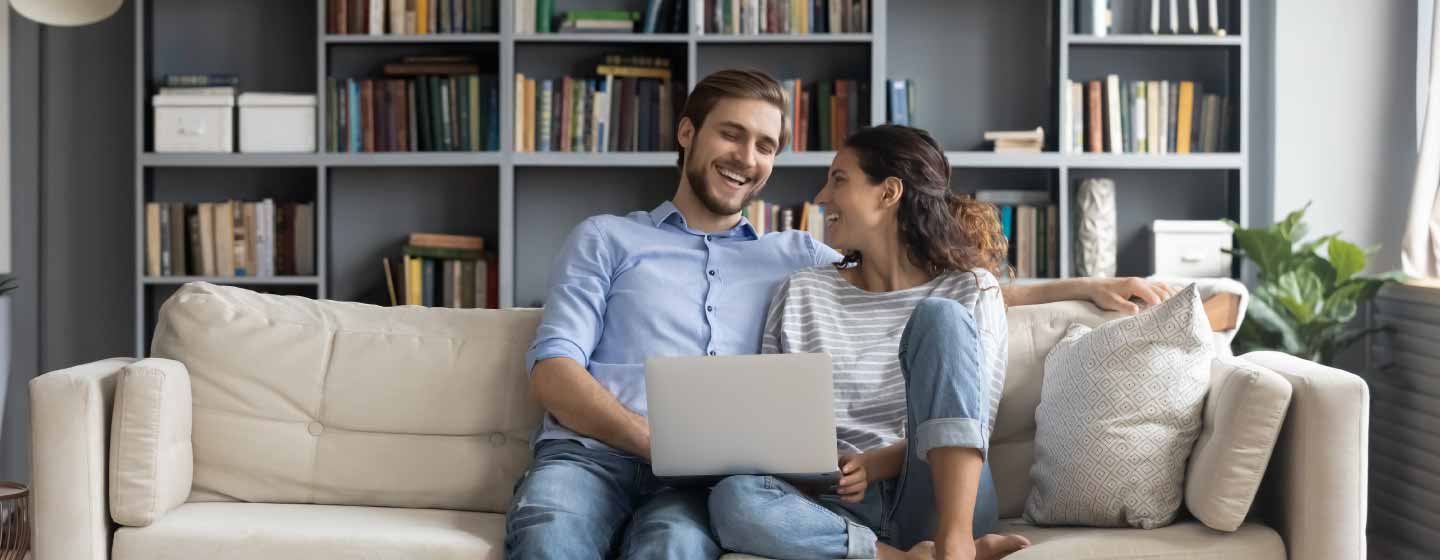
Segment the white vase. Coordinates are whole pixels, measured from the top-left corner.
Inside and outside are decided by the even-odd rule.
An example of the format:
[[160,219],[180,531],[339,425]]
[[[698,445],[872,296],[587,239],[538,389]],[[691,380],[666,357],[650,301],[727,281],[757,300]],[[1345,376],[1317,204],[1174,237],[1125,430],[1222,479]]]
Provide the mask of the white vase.
[[1113,277],[1116,273],[1117,245],[1117,231],[1115,185],[1113,180],[1104,178],[1089,178],[1080,183],[1078,197],[1078,224],[1076,240],[1076,275],[1083,277]]

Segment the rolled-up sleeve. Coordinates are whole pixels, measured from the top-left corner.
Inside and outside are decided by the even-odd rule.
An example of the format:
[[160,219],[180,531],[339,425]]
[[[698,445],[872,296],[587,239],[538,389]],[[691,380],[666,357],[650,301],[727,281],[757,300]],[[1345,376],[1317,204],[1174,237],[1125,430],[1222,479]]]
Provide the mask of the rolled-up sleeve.
[[526,355],[526,372],[531,372],[538,361],[559,357],[569,358],[588,368],[590,358],[601,336],[612,269],[611,248],[597,219],[591,218],[576,226],[569,235],[552,268],[551,285],[545,305],[543,317],[535,338]]

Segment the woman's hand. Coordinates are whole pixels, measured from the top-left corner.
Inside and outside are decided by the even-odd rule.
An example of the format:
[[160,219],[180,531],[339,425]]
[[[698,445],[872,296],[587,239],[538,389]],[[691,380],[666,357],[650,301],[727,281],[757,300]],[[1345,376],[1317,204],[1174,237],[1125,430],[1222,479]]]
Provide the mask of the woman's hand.
[[1178,292],[1163,282],[1134,277],[1100,278],[1086,279],[1083,288],[1084,297],[1104,310],[1121,312],[1134,315],[1143,308],[1130,300],[1136,297],[1147,307],[1159,304]]
[[842,476],[837,485],[837,493],[843,502],[852,503],[862,502],[869,481],[868,470],[864,453],[843,455],[839,458],[839,466]]

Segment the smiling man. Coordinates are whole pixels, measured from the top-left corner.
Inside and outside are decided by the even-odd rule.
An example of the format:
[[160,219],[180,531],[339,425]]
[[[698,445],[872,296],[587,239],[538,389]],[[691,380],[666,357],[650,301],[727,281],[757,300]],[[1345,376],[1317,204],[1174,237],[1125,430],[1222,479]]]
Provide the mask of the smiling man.
[[[663,558],[718,558],[722,551],[712,537],[708,516],[706,490],[669,488],[649,469],[650,441],[643,364],[648,357],[759,354],[768,301],[781,282],[794,270],[841,261],[843,256],[798,230],[759,236],[739,212],[766,186],[777,155],[789,141],[784,91],[773,78],[755,71],[724,70],[701,79],[688,98],[676,131],[681,175],[674,198],[647,212],[590,217],[572,230],[557,258],[542,321],[526,358],[533,393],[548,412],[534,445],[534,463],[518,483],[507,520],[506,553],[512,559]],[[1134,294],[1155,303],[1160,297],[1138,279],[1078,280],[1002,289],[1004,300],[1014,305],[1069,299],[1091,299],[1106,308],[1132,310],[1128,298]]]
[[766,305],[775,287],[793,270],[838,261],[840,255],[798,231],[759,237],[739,211],[766,186],[777,154],[788,141],[783,90],[772,78],[757,72],[726,70],[705,77],[689,96],[677,128],[681,176],[674,198],[651,211],[589,218],[572,230],[555,264],[543,319],[527,358],[534,393],[548,412],[535,446],[535,463],[519,484],[507,522],[507,553],[510,558],[604,558],[618,550],[622,558],[717,558],[722,552],[711,536],[704,491],[667,488],[649,469],[650,432],[646,417],[643,362],[651,356],[758,354]]

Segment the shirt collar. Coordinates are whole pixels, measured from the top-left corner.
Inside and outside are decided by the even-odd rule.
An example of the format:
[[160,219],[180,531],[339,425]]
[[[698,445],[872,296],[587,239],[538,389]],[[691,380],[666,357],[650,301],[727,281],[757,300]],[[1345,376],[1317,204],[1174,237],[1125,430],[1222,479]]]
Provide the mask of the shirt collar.
[[[667,200],[650,212],[653,224],[658,228],[668,222],[688,232],[704,235],[691,229],[690,229],[683,216],[673,202]],[[715,235],[723,237],[743,237],[751,239],[759,239],[756,231],[748,219],[742,215],[739,223],[727,232]]]

